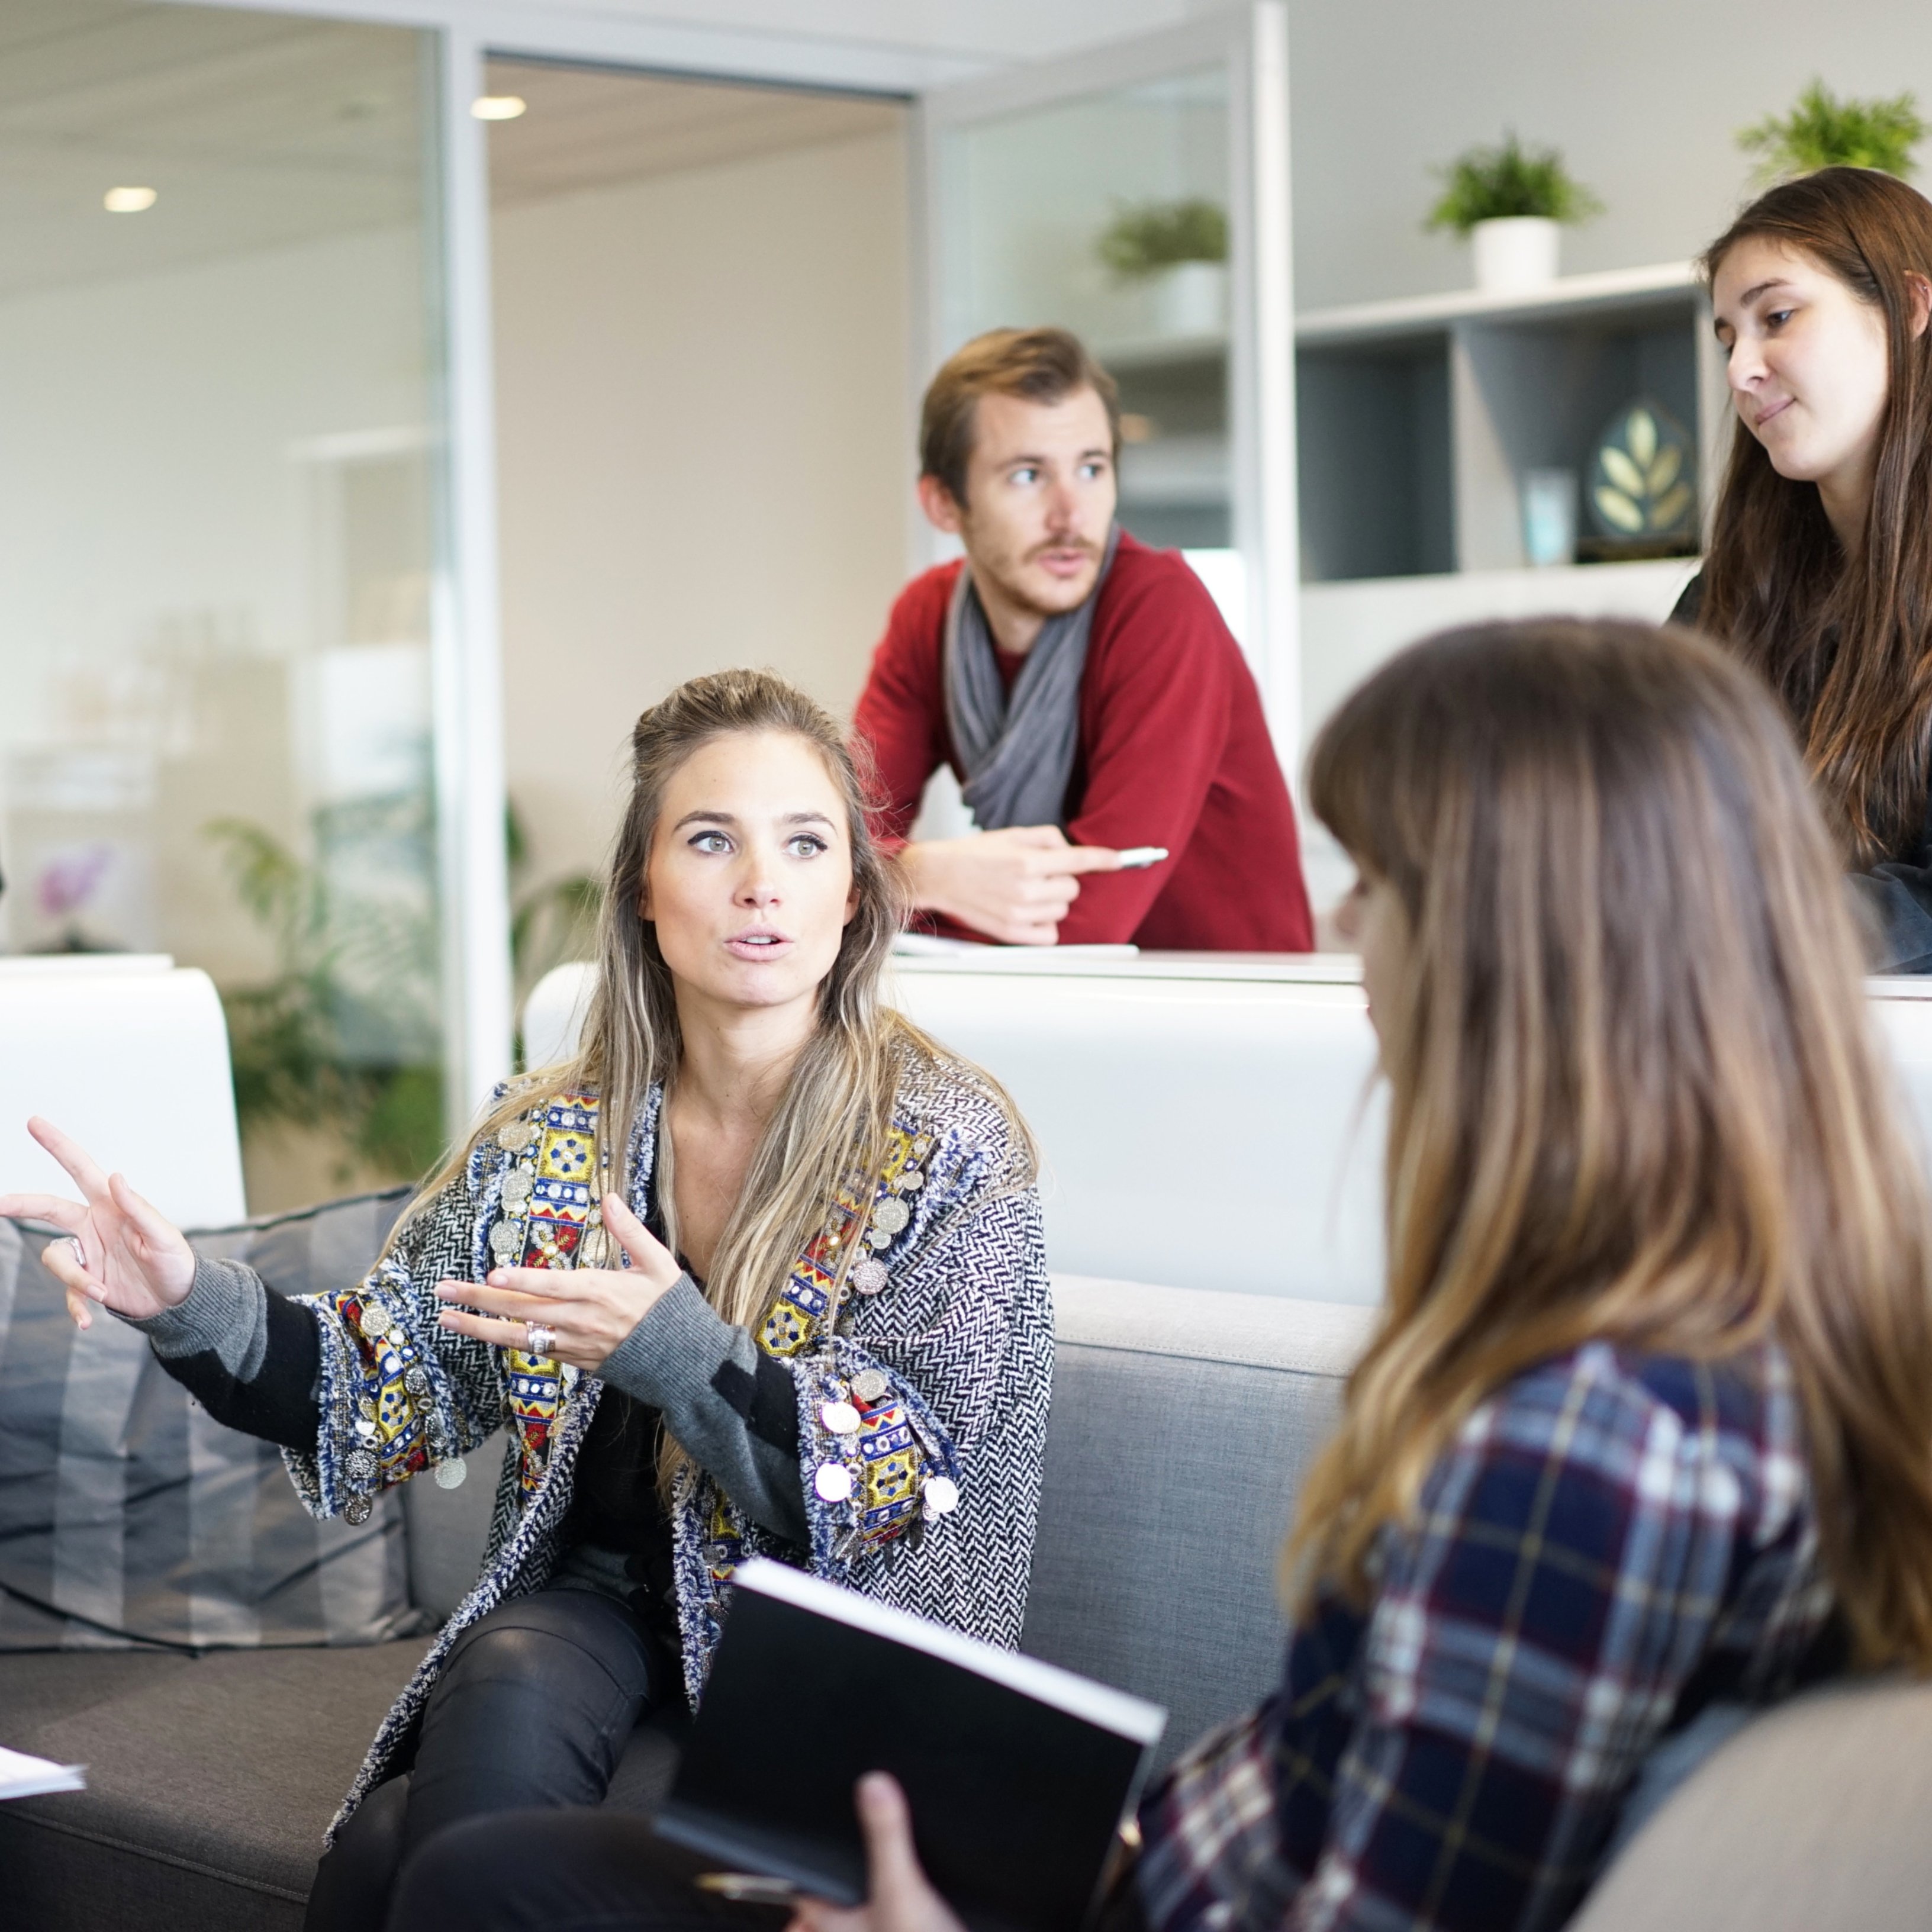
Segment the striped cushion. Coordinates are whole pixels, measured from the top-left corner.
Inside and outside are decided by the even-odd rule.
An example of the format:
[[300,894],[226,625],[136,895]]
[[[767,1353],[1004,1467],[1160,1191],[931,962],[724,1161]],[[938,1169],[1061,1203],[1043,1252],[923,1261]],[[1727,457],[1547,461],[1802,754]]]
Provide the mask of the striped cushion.
[[[276,1448],[218,1425],[159,1366],[140,1332],[106,1317],[82,1335],[71,1325],[58,1286],[40,1263],[51,1231],[0,1219],[0,1652],[162,1646],[192,1648],[369,1644],[412,1633],[423,1621],[409,1602],[402,1517],[394,1495],[384,1496],[365,1525],[313,1522],[299,1502]],[[360,1196],[304,1212],[190,1236],[201,1252],[248,1262],[275,1292],[295,1294],[358,1279],[374,1259],[407,1190]]]

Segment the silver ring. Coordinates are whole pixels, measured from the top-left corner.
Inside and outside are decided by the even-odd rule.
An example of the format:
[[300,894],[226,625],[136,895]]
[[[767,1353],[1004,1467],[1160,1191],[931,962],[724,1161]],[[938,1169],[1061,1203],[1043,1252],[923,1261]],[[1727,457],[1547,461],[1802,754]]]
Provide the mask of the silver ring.
[[546,1358],[552,1354],[557,1340],[554,1330],[539,1323],[526,1322],[526,1352],[535,1357]]

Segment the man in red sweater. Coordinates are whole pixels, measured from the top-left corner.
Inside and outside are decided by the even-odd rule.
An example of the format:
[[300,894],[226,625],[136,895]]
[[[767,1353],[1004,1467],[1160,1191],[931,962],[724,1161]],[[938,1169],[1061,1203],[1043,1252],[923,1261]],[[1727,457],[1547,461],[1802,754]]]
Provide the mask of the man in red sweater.
[[[1306,951],[1313,942],[1292,808],[1251,673],[1205,588],[1179,554],[1149,549],[1114,526],[1118,402],[1113,381],[1066,331],[998,330],[967,344],[938,372],[924,400],[919,492],[928,519],[963,541],[966,558],[924,572],[898,597],[854,716],[854,736],[870,750],[884,802],[882,832],[897,854],[914,903],[944,929],[1008,944],[1120,943],[1191,950]],[[957,774],[980,831],[965,838],[906,842],[928,778],[942,762]]]

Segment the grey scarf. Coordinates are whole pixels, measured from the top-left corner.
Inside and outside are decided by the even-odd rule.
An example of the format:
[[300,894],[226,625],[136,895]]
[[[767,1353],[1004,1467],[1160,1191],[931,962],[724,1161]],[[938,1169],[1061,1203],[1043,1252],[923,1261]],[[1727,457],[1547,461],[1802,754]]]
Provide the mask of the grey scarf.
[[1115,556],[1119,532],[1112,528],[1099,572],[1089,596],[1075,610],[1047,620],[1028,655],[1009,699],[1003,688],[984,610],[973,585],[970,566],[962,566],[947,610],[944,640],[944,676],[947,722],[952,740],[968,774],[962,794],[981,830],[1062,823],[1078,743],[1079,693],[1096,603]]

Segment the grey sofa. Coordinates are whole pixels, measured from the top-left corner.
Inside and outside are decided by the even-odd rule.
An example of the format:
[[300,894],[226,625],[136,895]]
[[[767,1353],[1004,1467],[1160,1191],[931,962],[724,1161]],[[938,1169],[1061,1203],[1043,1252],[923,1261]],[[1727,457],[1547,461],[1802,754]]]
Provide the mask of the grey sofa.
[[[1168,1750],[1257,1699],[1276,1676],[1282,1640],[1272,1571],[1299,1480],[1329,1428],[1370,1318],[1362,1309],[1061,1277],[1056,1282],[1060,1344],[1026,1647],[1036,1654],[1152,1696],[1169,1708]],[[0,1927],[10,1932],[298,1928],[320,1834],[379,1720],[424,1647],[419,1639],[362,1648],[178,1654],[64,1653],[0,1658],[0,1737],[18,1748],[91,1766],[88,1792],[0,1804]],[[1578,1921],[1578,1932],[1753,1926],[1759,1932],[1932,1924],[1932,1848],[1920,1822],[1932,1798],[1932,1692],[1884,1688],[1808,1700],[1747,1730],[1641,1834]],[[446,1615],[474,1573],[490,1484],[476,1478],[454,1493],[412,1484],[406,1506],[411,1589],[419,1605]],[[676,1724],[640,1731],[610,1802],[639,1809],[664,1789],[675,1760]],[[1807,1765],[1829,1763],[1829,1789],[1808,1790]]]

